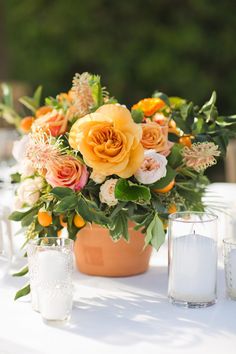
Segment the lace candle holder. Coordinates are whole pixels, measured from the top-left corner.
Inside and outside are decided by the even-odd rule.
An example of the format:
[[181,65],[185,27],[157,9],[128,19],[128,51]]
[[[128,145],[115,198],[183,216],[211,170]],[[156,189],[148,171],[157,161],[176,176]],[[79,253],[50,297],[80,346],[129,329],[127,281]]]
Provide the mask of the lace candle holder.
[[30,279],[32,304],[33,308],[41,313],[43,319],[47,321],[63,321],[68,319],[71,312],[73,295],[72,293],[73,287],[72,283],[73,263],[73,240],[53,237],[31,240],[28,246],[29,271]]
[[169,220],[169,243],[168,247],[169,253],[169,281],[168,296],[172,303],[193,308],[207,307],[215,303],[216,299],[217,258],[217,216],[208,213],[186,212],[181,212],[170,215]]
[[227,294],[230,299],[235,300],[236,300],[236,241],[233,239],[225,239],[223,240],[224,250],[224,260],[225,270],[226,290]]

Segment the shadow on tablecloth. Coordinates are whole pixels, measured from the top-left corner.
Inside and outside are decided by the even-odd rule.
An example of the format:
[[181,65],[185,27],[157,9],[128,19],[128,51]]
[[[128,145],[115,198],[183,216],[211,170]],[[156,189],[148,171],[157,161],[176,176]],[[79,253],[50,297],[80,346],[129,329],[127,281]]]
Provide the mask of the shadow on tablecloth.
[[[204,309],[187,309],[175,306],[169,303],[167,297],[167,272],[166,267],[158,267],[152,266],[148,273],[130,278],[109,278],[91,277],[80,274],[77,277],[76,297],[71,320],[67,326],[61,329],[105,343],[121,346],[133,345],[142,342],[157,343],[178,349],[200,345],[205,335],[213,338],[223,333],[236,334],[236,320],[232,323],[232,311],[236,311],[236,302],[227,301],[224,297],[224,290],[220,289],[220,297],[217,305]],[[219,270],[220,284],[223,280],[223,270]]]

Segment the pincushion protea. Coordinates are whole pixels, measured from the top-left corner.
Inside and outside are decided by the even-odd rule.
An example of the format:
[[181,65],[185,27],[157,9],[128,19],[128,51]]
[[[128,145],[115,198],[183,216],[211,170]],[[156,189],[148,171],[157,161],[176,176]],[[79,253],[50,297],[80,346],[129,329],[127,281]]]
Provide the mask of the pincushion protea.
[[89,83],[91,76],[89,73],[85,72],[81,74],[76,73],[74,77],[72,83],[71,95],[73,102],[73,107],[75,112],[76,110],[76,114],[80,117],[84,116],[89,113],[91,108],[94,104],[94,99],[93,99],[91,87]]
[[183,150],[183,159],[186,166],[195,170],[198,172],[204,171],[207,168],[217,163],[216,159],[214,158],[220,155],[220,151],[218,150],[218,146],[216,145],[212,142],[203,142],[201,143],[195,143],[190,147],[185,146]]

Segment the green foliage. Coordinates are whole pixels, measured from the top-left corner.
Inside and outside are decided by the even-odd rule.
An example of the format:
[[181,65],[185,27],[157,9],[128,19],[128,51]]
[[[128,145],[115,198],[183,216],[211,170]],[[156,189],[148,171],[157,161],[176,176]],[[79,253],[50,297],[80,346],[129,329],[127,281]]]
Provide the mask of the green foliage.
[[152,96],[154,98],[159,98],[166,103],[167,106],[171,106],[170,105],[169,97],[165,94],[161,92],[157,91],[155,91]]
[[19,299],[21,297],[28,295],[30,292],[30,286],[31,285],[27,284],[25,286],[18,291],[17,292],[14,299],[15,300]]
[[170,155],[167,157],[168,163],[173,169],[177,168],[181,163],[183,159],[182,155],[182,151],[183,147],[181,144],[177,144],[177,143],[172,147]]
[[69,197],[74,195],[74,193],[70,188],[62,187],[56,187],[51,190],[51,194],[52,194],[58,199],[62,199],[66,197]]
[[165,233],[164,231],[162,222],[158,216],[158,215],[159,214],[155,213],[153,218],[149,225],[148,226],[146,232],[145,241],[145,245],[151,244],[156,250],[158,250],[165,240]]
[[26,275],[28,272],[29,271],[28,266],[25,266],[17,272],[13,274],[12,275],[12,276],[19,277]]
[[125,179],[119,179],[116,184],[115,191],[115,196],[118,200],[123,201],[135,201],[139,203],[143,203],[149,201],[151,197],[150,190],[149,188],[145,186],[132,183],[132,182]]
[[11,174],[11,182],[14,183],[19,183],[21,180],[21,174],[17,172],[13,174]]
[[129,239],[128,228],[128,224],[127,211],[123,210],[121,210],[116,214],[115,214],[111,221],[109,225],[111,237],[112,237],[114,241],[116,241],[120,239],[122,237],[126,240],[128,241]]
[[135,123],[141,123],[143,121],[144,117],[144,115],[141,109],[134,109],[131,111],[132,117]]
[[19,100],[20,104],[21,103],[27,108],[34,114],[35,114],[36,110],[39,108],[40,104],[41,97],[42,93],[42,86],[39,86],[34,93],[33,97],[25,96],[21,97]]

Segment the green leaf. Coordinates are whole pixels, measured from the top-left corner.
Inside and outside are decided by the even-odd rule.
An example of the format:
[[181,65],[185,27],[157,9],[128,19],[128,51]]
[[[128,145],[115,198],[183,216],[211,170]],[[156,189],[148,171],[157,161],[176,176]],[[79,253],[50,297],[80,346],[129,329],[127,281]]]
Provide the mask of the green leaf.
[[24,96],[20,98],[19,101],[21,103],[26,107],[34,114],[35,114],[37,107],[35,103],[33,98],[26,96]]
[[167,106],[170,106],[170,102],[168,96],[165,94],[161,92],[157,91],[155,91],[152,96],[154,98],[159,98],[166,103]]
[[78,202],[78,198],[76,194],[72,194],[74,195],[64,197],[57,205],[55,209],[55,212],[58,213],[62,213],[69,210],[74,210],[76,207]]
[[9,219],[9,220],[16,221],[21,221],[24,217],[30,213],[31,213],[31,212],[34,208],[32,210],[32,208],[24,212],[22,212],[16,211],[10,214]]
[[2,88],[3,100],[4,104],[9,107],[13,108],[13,97],[12,90],[11,86],[5,83],[2,83],[1,88]]
[[21,174],[17,172],[15,173],[10,175],[11,177],[11,182],[15,183],[19,183],[21,180]]
[[36,108],[39,108],[42,94],[42,86],[38,86],[34,93],[33,100],[34,100],[34,104]]
[[174,144],[171,150],[171,152],[169,156],[167,157],[168,163],[172,168],[176,168],[182,163],[183,157],[182,155],[183,145],[179,144]]
[[177,173],[176,172],[176,171],[169,166],[167,166],[167,172],[165,177],[161,178],[161,179],[150,186],[151,189],[161,189],[167,186],[175,177]]
[[103,103],[102,89],[101,84],[100,76],[96,75],[91,75],[89,82],[90,88],[91,86],[92,96],[95,103],[95,106],[96,108],[102,105]]
[[15,296],[14,300],[16,300],[21,297],[28,295],[30,292],[30,286],[31,285],[27,284],[25,286],[18,291],[17,292]]
[[148,187],[136,184],[133,183],[125,179],[119,179],[116,184],[115,189],[115,197],[119,200],[124,201],[128,201],[145,202],[149,201],[151,197],[150,189]]
[[148,227],[146,231],[145,242],[145,247],[149,244],[150,244],[157,250],[158,250],[165,240],[165,234],[162,222],[158,216],[158,215],[156,212],[153,219],[151,222]]
[[143,119],[144,119],[144,115],[141,109],[133,109],[131,112],[132,117],[135,123],[142,123]]
[[75,194],[72,189],[64,187],[56,187],[51,190],[51,192],[52,194],[59,199],[62,199],[69,196],[73,196]]
[[38,212],[38,208],[34,208],[30,211],[32,212],[27,213],[27,215],[26,215],[21,219],[21,223],[22,227],[25,227],[30,225],[34,219],[34,217],[37,213]]
[[89,222],[93,222],[97,224],[104,225],[105,225],[109,224],[109,220],[110,221],[108,217],[106,217],[105,213],[99,209],[95,203],[83,197],[78,200],[76,209],[79,214],[83,217],[83,219]]
[[216,93],[217,92],[213,91],[211,97],[202,107],[199,112],[202,113],[200,112],[205,112],[210,110],[212,106],[213,105],[215,104],[217,96],[216,98]]
[[128,222],[127,213],[124,211],[120,211],[119,213],[115,215],[115,216],[112,220],[109,226],[110,230],[110,234],[112,237],[114,241],[116,241],[120,239],[122,237],[126,240],[128,241],[129,239],[128,228]]
[[11,275],[15,277],[16,275],[16,277],[20,277],[26,275],[28,272],[29,271],[28,266],[25,266],[22,268],[17,272]]
[[186,104],[186,100],[182,98],[178,97],[169,97],[170,105],[171,107],[175,109],[179,109],[182,105]]

